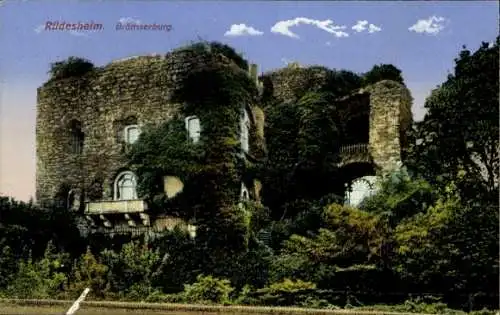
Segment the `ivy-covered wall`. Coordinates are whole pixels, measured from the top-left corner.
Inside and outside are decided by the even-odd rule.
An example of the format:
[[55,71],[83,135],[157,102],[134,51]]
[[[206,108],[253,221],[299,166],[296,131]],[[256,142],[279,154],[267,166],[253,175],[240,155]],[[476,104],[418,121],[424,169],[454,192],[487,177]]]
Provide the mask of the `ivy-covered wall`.
[[[113,62],[105,67],[93,69],[80,76],[65,78],[53,78],[38,89],[37,116],[36,132],[37,136],[37,156],[36,193],[37,201],[41,203],[52,202],[56,196],[66,197],[69,189],[75,189],[85,195],[85,200],[112,199],[114,179],[118,173],[128,167],[127,153],[129,149],[124,142],[123,128],[129,124],[137,123],[143,126],[159,124],[185,114],[188,110],[180,99],[172,99],[188,75],[192,73],[205,71],[222,64],[232,68],[237,68],[246,65],[238,64],[219,53],[199,53],[205,48],[198,46],[197,49],[179,49],[162,56],[144,56]],[[80,123],[84,138],[83,151],[79,154],[72,153],[70,128],[76,122]],[[260,138],[263,144],[263,135],[254,131],[253,140]],[[255,114],[258,118],[260,113],[257,108]],[[193,109],[191,114],[199,114]]]
[[[360,156],[359,163],[371,162],[377,172],[381,174],[398,166],[402,161],[402,154],[407,144],[406,134],[411,127],[412,119],[411,107],[412,103],[411,94],[404,84],[395,81],[385,80],[366,86],[358,75],[348,71],[337,71],[319,66],[311,66],[305,67],[298,64],[290,64],[289,66],[265,74],[262,79],[265,86],[264,99],[280,103],[291,103],[296,102],[308,92],[327,93],[330,97],[332,109],[332,117],[336,122],[339,129],[339,147],[349,147],[344,152]],[[341,158],[355,163],[357,158],[349,157]],[[363,156],[363,149],[361,145],[367,145],[366,156]],[[273,105],[268,105],[265,109],[270,109]]]
[[[220,202],[228,207],[237,200],[241,179],[256,199],[260,198],[260,189],[266,189],[266,179],[262,184],[254,177],[261,175],[263,170],[270,176],[276,171],[276,159],[284,161],[281,171],[292,172],[282,178],[286,187],[290,177],[303,178],[304,184],[284,191],[296,194],[306,190],[313,171],[323,190],[310,187],[319,197],[331,191],[330,186],[336,186],[335,191],[341,193],[344,181],[352,177],[338,172],[349,164],[364,164],[358,176],[367,175],[366,163],[380,173],[398,166],[405,143],[405,134],[411,123],[411,95],[403,84],[393,81],[382,81],[365,87],[361,77],[349,71],[338,71],[319,66],[303,67],[295,64],[269,73],[260,78],[263,88],[248,78],[248,63],[225,45],[200,43],[175,50],[164,56],[146,56],[117,61],[101,68],[86,68],[71,77],[54,77],[38,90],[37,137],[37,200],[42,203],[60,196],[66,199],[68,190],[78,188],[84,197],[82,201],[112,199],[114,179],[119,172],[134,166],[142,175],[139,195],[155,202],[169,199],[163,176],[176,176],[187,195],[203,188],[186,184],[190,181],[204,185],[203,192],[211,191],[204,180],[196,180],[196,176],[205,179],[213,175],[212,187],[233,187],[222,192],[214,188],[202,201],[203,193],[188,202]],[[141,154],[136,155],[135,165],[130,165],[130,147],[123,142],[123,127],[132,124],[164,126],[150,135],[150,143],[157,141],[157,156],[164,155],[160,177],[158,168],[144,165]],[[185,139],[183,117],[196,114],[202,122],[201,144],[195,152],[178,144]],[[250,153],[245,160],[238,156],[239,123],[242,108],[247,108],[252,124],[250,131]],[[70,128],[76,121],[81,124],[84,141],[83,152],[76,154],[70,152]],[[269,152],[268,141],[279,145],[281,140],[272,139],[274,134],[285,137],[297,150],[297,156],[285,161],[281,158],[294,148],[288,147]],[[293,120],[290,131],[301,139],[288,139],[286,124],[289,118]],[[171,134],[170,139],[161,140],[164,134]],[[224,180],[219,176],[224,169]],[[299,124],[302,130],[294,130]],[[352,157],[341,156],[352,153]]]

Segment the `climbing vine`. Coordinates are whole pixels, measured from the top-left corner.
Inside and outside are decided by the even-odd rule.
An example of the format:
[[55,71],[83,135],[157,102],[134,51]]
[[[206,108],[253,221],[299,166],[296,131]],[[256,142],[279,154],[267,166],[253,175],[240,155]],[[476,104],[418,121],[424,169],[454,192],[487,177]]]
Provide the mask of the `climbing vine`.
[[[240,154],[239,132],[241,115],[244,108],[256,102],[258,93],[254,82],[249,78],[248,73],[239,67],[243,62],[237,65],[228,58],[228,62],[215,62],[216,58],[201,58],[205,60],[214,60],[214,63],[204,65],[184,75],[178,86],[173,93],[171,101],[182,105],[179,115],[158,128],[151,128],[145,132],[130,153],[131,162],[140,178],[139,193],[153,205],[154,210],[163,212],[174,211],[178,215],[194,222],[197,226],[197,240],[204,242],[211,248],[211,260],[215,257],[222,259],[230,250],[239,250],[246,242],[247,233],[246,214],[237,205],[245,164]],[[182,193],[169,200],[163,190],[163,178],[166,174],[179,177],[184,185]],[[222,51],[233,58],[238,55],[230,48],[216,45],[214,49],[204,49],[201,43],[183,49],[196,52],[192,58],[214,56]],[[201,133],[199,142],[193,143],[188,140],[183,117],[197,115],[201,124]]]
[[[367,84],[386,79],[386,71],[375,77],[373,71],[368,73],[370,80],[365,80],[364,76],[345,70],[335,70],[320,66],[302,67],[295,63],[277,71],[266,74],[261,79],[264,85],[263,100],[267,126],[265,130],[268,159],[259,176],[263,181],[263,202],[272,209],[274,218],[279,219],[286,215],[295,215],[294,211],[286,210],[298,200],[314,200],[332,194],[342,197],[344,188],[337,167],[340,158],[339,153],[340,145],[358,132],[364,135],[368,133],[362,127],[346,128],[358,122],[352,117],[343,117],[342,113],[357,113],[367,118],[368,105],[360,101],[342,100]],[[388,69],[397,74],[397,69],[392,66],[388,68],[384,66],[382,70]]]

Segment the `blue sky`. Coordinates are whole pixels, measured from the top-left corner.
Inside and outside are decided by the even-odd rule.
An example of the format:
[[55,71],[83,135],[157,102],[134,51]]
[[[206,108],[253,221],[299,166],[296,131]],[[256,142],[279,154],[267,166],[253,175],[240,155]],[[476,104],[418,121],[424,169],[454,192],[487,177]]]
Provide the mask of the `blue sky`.
[[[363,72],[380,63],[391,63],[402,70],[404,78],[414,97],[413,111],[416,119],[420,119],[424,113],[422,108],[425,98],[435,86],[443,82],[453,67],[453,61],[463,44],[475,50],[482,41],[492,41],[498,34],[498,5],[496,1],[410,2],[405,1],[367,2],[246,2],[242,1],[208,2],[189,1],[179,2],[143,1],[139,2],[97,1],[76,2],[72,1],[0,1],[0,193],[26,200],[34,194],[36,90],[47,78],[50,63],[73,55],[88,58],[98,65],[104,65],[115,59],[138,55],[165,52],[198,39],[221,41],[234,47],[252,62],[259,64],[262,72],[282,67],[288,62],[298,62],[302,64],[318,64],[333,68]],[[71,23],[102,23],[102,31],[46,31],[44,26],[49,20]],[[172,31],[116,31],[115,26],[120,19],[143,24],[167,24],[172,26]]]

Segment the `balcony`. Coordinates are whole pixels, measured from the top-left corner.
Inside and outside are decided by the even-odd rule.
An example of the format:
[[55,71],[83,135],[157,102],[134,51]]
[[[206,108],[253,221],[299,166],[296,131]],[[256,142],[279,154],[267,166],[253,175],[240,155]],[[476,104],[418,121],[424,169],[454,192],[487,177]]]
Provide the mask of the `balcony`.
[[361,143],[357,144],[353,144],[349,145],[341,146],[340,151],[341,161],[338,166],[345,166],[349,164],[356,163],[371,163],[372,161],[370,153],[369,145],[366,143]]
[[369,149],[368,148],[368,144],[364,143],[359,143],[361,144],[354,144],[343,146],[341,146],[340,151],[341,155],[348,154],[367,153],[368,153]]
[[85,210],[85,214],[90,215],[113,214],[141,213],[148,209],[145,201],[141,200],[111,200],[109,201],[87,202]]

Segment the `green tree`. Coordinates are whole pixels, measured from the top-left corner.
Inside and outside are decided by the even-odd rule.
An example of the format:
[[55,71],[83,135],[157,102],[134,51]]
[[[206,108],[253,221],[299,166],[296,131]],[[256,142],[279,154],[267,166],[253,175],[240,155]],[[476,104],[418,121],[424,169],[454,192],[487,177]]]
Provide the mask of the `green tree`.
[[158,249],[154,249],[145,244],[135,241],[124,245],[119,253],[109,250],[104,250],[101,255],[106,265],[109,266],[108,278],[110,289],[114,292],[118,292],[127,296],[137,299],[145,298],[153,292],[153,284],[158,274],[158,269],[161,264],[161,257]]
[[15,256],[12,250],[8,246],[4,246],[2,250],[0,257],[0,290],[4,289],[14,278],[17,271],[18,264]]
[[449,184],[446,189],[446,193],[441,196],[438,201],[426,210],[402,221],[394,230],[394,235],[396,256],[394,260],[395,270],[421,290],[425,290],[437,292],[452,292],[456,294],[470,295],[477,294],[495,294],[498,290],[498,224],[499,220],[498,209],[490,208],[479,209],[470,207],[461,200],[455,185]]
[[381,65],[376,65],[369,71],[363,75],[363,84],[368,85],[376,83],[383,80],[390,80],[395,81],[399,83],[404,84],[404,80],[401,72],[398,68],[393,65],[389,64],[379,64]]
[[415,133],[416,143],[410,151],[410,164],[414,170],[431,182],[439,182],[446,183],[453,180],[458,184],[457,179],[461,172],[466,172],[460,184],[462,193],[471,192],[467,199],[472,200],[478,200],[483,199],[498,204],[499,129],[498,110],[499,94],[498,75],[499,69],[499,38],[492,45],[483,42],[477,51],[472,52],[464,47],[455,61],[454,73],[449,75],[447,80],[430,95],[425,104],[427,112],[422,122],[417,123]]
[[404,167],[403,169],[392,173],[378,182],[379,187],[376,194],[363,200],[359,207],[362,210],[380,215],[391,227],[395,227],[402,219],[412,216],[417,213],[426,211],[428,207],[436,201],[437,195],[435,189],[429,183],[424,180],[411,178]]
[[108,267],[100,262],[99,259],[94,256],[89,247],[86,253],[82,255],[78,261],[74,264],[72,278],[70,284],[69,291],[75,296],[79,296],[85,288],[90,288],[94,298],[104,298],[109,290],[107,278]]
[[386,237],[387,228],[378,215],[348,207],[333,204],[325,207],[322,218],[325,223],[325,227],[320,229],[313,235],[307,236],[294,234],[285,243],[280,256],[276,258],[272,266],[271,281],[279,281],[285,278],[301,279],[317,283],[321,288],[336,289],[343,289],[347,286],[360,288],[364,287],[362,279],[375,268],[377,263],[380,259],[382,246]]
[[67,252],[78,255],[81,250],[82,240],[74,219],[74,214],[58,207],[46,208],[39,207],[31,202],[28,203],[17,201],[12,198],[0,196],[0,216],[1,220],[0,229],[0,247],[9,246],[15,256],[22,256],[26,257],[29,251],[35,260],[43,256],[49,241],[59,249],[63,249]]
[[65,274],[64,265],[69,263],[69,255],[57,252],[56,248],[49,242],[44,255],[40,260],[36,261],[29,257],[28,259],[19,261],[18,271],[7,288],[8,295],[18,298],[53,298],[64,292],[64,286],[68,280]]

